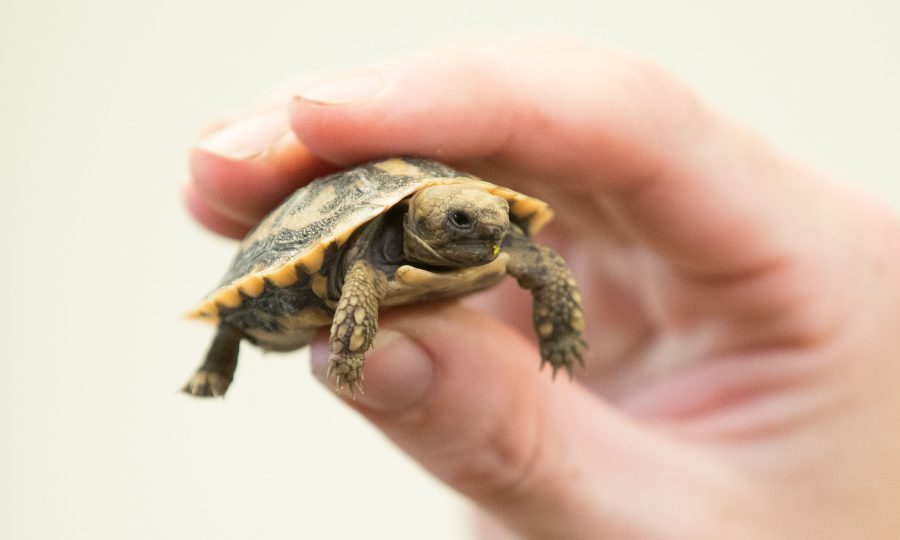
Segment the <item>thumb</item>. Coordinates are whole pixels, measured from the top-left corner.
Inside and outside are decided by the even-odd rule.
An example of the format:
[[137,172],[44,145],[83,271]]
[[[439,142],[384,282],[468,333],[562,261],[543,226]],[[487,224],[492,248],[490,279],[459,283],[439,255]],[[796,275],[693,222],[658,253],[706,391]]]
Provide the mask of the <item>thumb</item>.
[[[548,372],[540,373],[537,348],[509,326],[456,302],[436,309],[413,308],[397,310],[384,314],[375,347],[367,355],[365,393],[348,402],[435,476],[462,493],[524,535],[543,538],[583,538],[661,535],[679,537],[678,530],[697,532],[698,524],[714,522],[713,515],[721,515],[736,482],[728,470],[644,429],[599,400],[579,384],[563,380],[551,381]],[[332,389],[335,381],[326,379],[327,343],[321,342],[313,346],[313,372]]]

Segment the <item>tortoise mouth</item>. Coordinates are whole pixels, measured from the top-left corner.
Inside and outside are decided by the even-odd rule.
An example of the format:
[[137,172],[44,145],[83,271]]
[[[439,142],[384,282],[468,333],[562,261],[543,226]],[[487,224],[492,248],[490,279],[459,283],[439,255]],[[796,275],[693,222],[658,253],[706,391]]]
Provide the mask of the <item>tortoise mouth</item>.
[[453,258],[461,261],[465,261],[465,266],[476,266],[489,263],[495,259],[500,252],[500,241],[492,238],[488,240],[469,240],[450,243],[446,246],[442,248],[442,252],[450,252],[454,254]]
[[410,230],[405,236],[404,249],[408,259],[412,264],[432,269],[437,272],[444,272],[466,267],[482,266],[495,260],[501,251],[500,240],[493,237],[486,239],[468,239],[451,242],[434,248],[423,239]]
[[403,249],[406,257],[412,264],[439,267],[452,268],[460,265],[445,257],[439,253],[413,230],[410,227],[404,226],[404,234]]

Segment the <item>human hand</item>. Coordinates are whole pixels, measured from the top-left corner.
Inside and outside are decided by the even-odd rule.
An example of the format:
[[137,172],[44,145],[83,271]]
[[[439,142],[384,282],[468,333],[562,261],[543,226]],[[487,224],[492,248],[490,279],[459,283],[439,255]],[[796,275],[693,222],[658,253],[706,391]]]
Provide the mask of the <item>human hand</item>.
[[[350,403],[431,472],[524,536],[539,538],[895,538],[900,536],[900,361],[900,226],[886,209],[771,148],[704,103],[664,71],[641,60],[561,40],[446,48],[331,79],[301,82],[272,98],[266,105],[203,139],[192,154],[193,181],[185,193],[194,217],[214,231],[238,237],[294,189],[325,172],[373,158],[397,155],[430,157],[550,202],[558,217],[541,240],[555,247],[574,269],[583,292],[590,350],[574,384],[539,371],[528,296],[509,283],[470,302],[399,309],[386,313],[366,367],[366,393]],[[313,346],[313,369],[324,379],[327,345]]]

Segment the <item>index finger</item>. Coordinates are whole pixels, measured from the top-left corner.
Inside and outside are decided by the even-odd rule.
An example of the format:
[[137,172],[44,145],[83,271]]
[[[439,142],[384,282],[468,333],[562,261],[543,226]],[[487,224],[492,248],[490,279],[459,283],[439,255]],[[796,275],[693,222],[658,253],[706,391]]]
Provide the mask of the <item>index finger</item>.
[[[790,250],[793,213],[803,207],[805,196],[790,166],[762,143],[701,103],[692,92],[660,68],[626,55],[577,46],[518,43],[475,49],[468,47],[445,49],[365,69],[303,89],[290,105],[290,125],[302,145],[323,161],[343,166],[390,155],[417,155],[445,161],[491,180],[549,200],[562,219],[588,230],[609,226],[609,216],[636,241],[647,245],[688,271],[718,276],[768,265]],[[299,186],[307,176],[303,167],[293,173]],[[269,207],[279,201],[252,199],[258,207]]]

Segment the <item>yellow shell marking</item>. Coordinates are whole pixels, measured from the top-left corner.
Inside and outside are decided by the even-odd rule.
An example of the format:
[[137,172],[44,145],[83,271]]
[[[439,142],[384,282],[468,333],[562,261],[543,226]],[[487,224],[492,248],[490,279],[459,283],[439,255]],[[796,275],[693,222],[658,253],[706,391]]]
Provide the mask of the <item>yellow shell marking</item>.
[[533,214],[529,224],[530,229],[532,234],[541,230],[547,223],[553,219],[554,215],[553,211],[548,207],[544,207]]
[[254,298],[260,295],[264,289],[264,281],[262,277],[255,275],[251,275],[241,280],[238,284],[239,287],[242,292],[247,295]]
[[297,278],[296,268],[292,265],[288,264],[279,269],[269,273],[265,276],[276,286],[283,287],[289,286],[297,282],[298,276]]
[[224,288],[216,298],[217,303],[229,308],[233,308],[239,306],[242,300],[239,293],[239,289],[234,287]]
[[185,314],[186,319],[198,319],[210,322],[216,322],[218,319],[218,309],[213,301],[209,300],[206,300],[199,306],[192,311]]
[[319,245],[312,249],[300,259],[299,263],[308,274],[313,274],[317,272],[321,269],[324,259],[325,246]]
[[487,191],[508,201],[511,213],[520,218],[528,218],[529,233],[534,234],[541,230],[547,223],[553,219],[554,215],[548,204],[538,199],[533,198],[501,186],[489,184]]
[[311,278],[311,286],[313,293],[320,298],[325,299],[327,295],[327,278],[320,274],[314,274]]
[[393,158],[381,162],[375,165],[375,167],[389,174],[401,176],[410,176],[415,177],[422,176],[422,171],[417,167],[400,158]]

